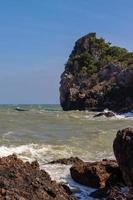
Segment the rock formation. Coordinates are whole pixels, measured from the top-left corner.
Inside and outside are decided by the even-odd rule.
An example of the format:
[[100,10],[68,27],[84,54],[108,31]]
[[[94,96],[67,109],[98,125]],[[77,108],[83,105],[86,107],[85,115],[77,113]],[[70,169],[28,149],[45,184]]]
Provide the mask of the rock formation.
[[70,169],[71,175],[74,180],[79,183],[90,187],[97,188],[103,188],[106,186],[111,186],[120,184],[124,184],[123,177],[122,179],[122,174],[120,170],[116,161],[114,160],[105,160],[107,159],[97,162],[80,162],[73,165]]
[[65,66],[65,71],[61,74],[60,91],[60,102],[63,110],[97,110],[101,111],[107,108],[116,112],[120,112],[129,111],[133,109],[133,53],[126,50],[126,49],[111,45],[111,43],[107,42],[102,38],[97,38],[95,33],[90,33],[81,38],[76,42],[73,50]]
[[118,163],[122,171],[125,181],[129,187],[133,187],[133,128],[125,128],[125,129],[118,131],[118,132],[113,144],[114,153]]
[[68,188],[56,183],[56,182],[51,180],[50,176],[43,170],[39,170],[39,165],[36,161],[31,163],[27,162],[25,163],[19,159],[14,155],[6,157],[0,158],[0,199],[3,200],[7,200],[5,199],[12,200],[76,200],[76,198],[70,196],[66,191],[70,192],[69,191]]
[[94,117],[99,117],[103,116],[108,118],[116,116],[114,115],[116,114],[110,111],[105,111],[107,112],[101,112],[99,113],[94,115],[93,117],[96,118]]
[[77,157],[72,157],[68,158],[64,158],[52,161],[47,164],[59,164],[70,165],[78,163],[82,163],[83,161]]

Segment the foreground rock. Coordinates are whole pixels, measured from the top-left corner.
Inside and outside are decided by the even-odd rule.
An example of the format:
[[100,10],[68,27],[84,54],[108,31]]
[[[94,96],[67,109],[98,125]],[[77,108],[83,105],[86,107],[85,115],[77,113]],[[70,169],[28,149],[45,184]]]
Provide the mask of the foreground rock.
[[133,200],[133,195],[132,191],[126,192],[128,191],[125,191],[123,192],[124,189],[120,188],[122,187],[116,186],[111,187],[113,186],[109,187],[107,187],[99,189],[91,193],[90,196],[94,198],[104,200],[102,199],[107,200]]
[[125,181],[129,187],[133,187],[133,128],[128,128],[118,131],[117,135],[114,141],[113,146],[115,156],[121,169],[123,174],[123,179],[124,177]]
[[50,177],[44,170],[40,170],[39,168],[39,164],[36,162],[32,162],[31,164],[28,162],[25,163],[19,159],[14,155],[6,157],[0,158],[0,199],[3,200],[7,200],[5,199],[12,200],[72,200],[76,199],[74,197],[70,197],[67,193],[67,188],[62,186],[54,181],[53,180],[52,182]]
[[104,159],[103,161],[90,163],[88,162],[78,163],[74,165],[70,168],[71,175],[74,180],[79,183],[90,187],[97,188],[102,188],[110,186],[119,185],[117,184],[123,185],[124,183],[122,176],[122,174],[115,160],[108,160]]
[[60,89],[60,102],[63,110],[94,110],[101,111],[107,108],[110,110],[117,112],[121,112],[132,111],[133,107],[133,53],[126,50],[126,49],[115,46],[113,46],[102,38],[97,38],[95,33],[90,33],[81,38],[76,42],[73,50],[65,66],[65,69],[61,76]]
[[108,192],[106,200],[133,200],[133,191],[131,190],[128,192],[122,192],[120,188],[116,187],[112,188],[108,191]]
[[70,165],[78,163],[82,163],[83,161],[77,157],[72,157],[68,158],[64,158],[52,161],[47,164],[59,164]]

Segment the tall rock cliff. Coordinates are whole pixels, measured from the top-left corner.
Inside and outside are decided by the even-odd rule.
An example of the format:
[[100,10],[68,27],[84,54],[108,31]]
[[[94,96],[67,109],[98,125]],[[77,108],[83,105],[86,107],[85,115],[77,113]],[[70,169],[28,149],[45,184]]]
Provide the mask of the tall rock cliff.
[[106,108],[110,109],[116,112],[128,111],[133,109],[133,52],[128,52],[125,48],[121,48],[116,46],[112,46],[111,43],[107,42],[102,38],[97,38],[95,33],[90,33],[76,41],[74,48],[71,53],[67,62],[65,66],[65,69],[61,76],[60,87],[60,102],[63,110],[102,110]]

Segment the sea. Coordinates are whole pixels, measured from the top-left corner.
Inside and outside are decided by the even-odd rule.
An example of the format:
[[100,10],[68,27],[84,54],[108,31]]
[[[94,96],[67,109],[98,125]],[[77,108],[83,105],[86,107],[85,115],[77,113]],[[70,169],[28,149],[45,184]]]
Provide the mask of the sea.
[[[90,192],[95,190],[92,188],[85,187],[73,181],[70,175],[70,166],[63,165],[59,164],[47,164],[51,161],[61,158],[68,158],[72,156],[76,156],[85,161],[93,161],[100,160],[104,158],[113,159],[114,157],[112,145],[115,137],[118,130],[127,127],[133,127],[133,113],[125,113],[110,118],[102,117],[94,118],[93,116],[97,113],[85,111],[63,111],[59,105],[0,105],[0,157],[6,156],[10,155],[14,153],[20,158],[25,161],[31,162],[35,160],[39,162],[41,170],[42,168],[49,173],[52,179],[58,182],[65,183],[74,191],[74,195],[78,197],[78,199],[83,200],[93,200],[93,198],[89,197]],[[18,107],[27,111],[17,111],[16,108]]]

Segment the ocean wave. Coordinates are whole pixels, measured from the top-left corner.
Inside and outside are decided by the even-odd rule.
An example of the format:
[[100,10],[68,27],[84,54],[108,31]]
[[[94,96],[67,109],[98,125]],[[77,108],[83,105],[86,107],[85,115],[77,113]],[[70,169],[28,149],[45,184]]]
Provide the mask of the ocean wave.
[[30,162],[34,160],[38,160],[41,163],[46,163],[53,160],[58,158],[67,157],[71,156],[72,152],[69,148],[70,147],[64,146],[48,145],[30,144],[26,144],[28,145],[12,146],[14,145],[6,146],[0,146],[0,157],[7,156],[15,153],[17,156],[25,161],[29,161]]
[[[70,111],[68,112],[63,112],[65,113],[61,112],[60,114],[60,118],[64,118],[68,119],[70,118],[77,119],[86,120],[95,121],[99,121],[114,120],[112,121],[117,120],[123,120],[121,119],[129,120],[127,119],[132,120],[133,118],[133,112],[129,112],[120,114],[112,113],[115,115],[111,117],[107,117],[103,115],[104,116],[94,117],[97,113],[98,115],[98,112],[81,111]],[[111,111],[107,109],[106,109],[102,112],[113,112]]]
[[99,151],[94,151],[93,153],[88,150],[88,152],[79,150],[76,148],[65,145],[60,146],[56,145],[49,145],[43,144],[45,145],[33,144],[26,144],[28,145],[12,146],[14,145],[7,146],[3,146],[5,145],[0,146],[0,157],[7,156],[13,154],[15,154],[22,159],[26,161],[30,161],[30,162],[34,160],[38,160],[42,165],[47,163],[53,160],[63,158],[68,158],[72,156],[77,156],[86,161],[90,161],[99,160],[103,158],[113,158],[113,153],[111,152],[109,153],[105,151],[97,152]]
[[5,138],[8,137],[8,136],[13,134],[13,131],[9,131],[5,133],[4,132],[2,137],[3,139],[3,140],[7,139]]
[[124,116],[126,118],[133,118],[133,111],[129,112],[127,112],[122,114],[121,116]]

